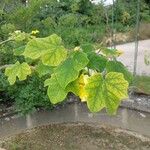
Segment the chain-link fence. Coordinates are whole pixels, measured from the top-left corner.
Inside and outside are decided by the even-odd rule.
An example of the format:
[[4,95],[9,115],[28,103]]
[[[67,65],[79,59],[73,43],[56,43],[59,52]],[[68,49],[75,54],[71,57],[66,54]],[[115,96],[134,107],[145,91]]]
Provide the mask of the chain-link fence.
[[150,8],[150,3],[149,1],[137,0],[127,1],[129,0],[118,0],[114,1],[112,0],[112,5],[105,8],[108,15],[112,15],[110,16],[112,17],[109,16],[109,26],[111,29],[111,41],[109,46],[122,50],[124,54],[118,58],[118,59],[124,63],[133,74],[133,81],[131,85],[131,90],[132,90],[139,93],[150,94],[150,11],[149,6]]

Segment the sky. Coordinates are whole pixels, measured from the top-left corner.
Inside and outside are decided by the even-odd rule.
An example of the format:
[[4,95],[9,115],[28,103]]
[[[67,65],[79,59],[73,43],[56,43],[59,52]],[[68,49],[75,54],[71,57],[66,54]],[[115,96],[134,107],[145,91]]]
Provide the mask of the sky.
[[[113,3],[113,0],[105,0],[105,5],[109,5]],[[103,0],[93,0],[95,3],[97,3]],[[103,1],[104,1],[104,0]]]

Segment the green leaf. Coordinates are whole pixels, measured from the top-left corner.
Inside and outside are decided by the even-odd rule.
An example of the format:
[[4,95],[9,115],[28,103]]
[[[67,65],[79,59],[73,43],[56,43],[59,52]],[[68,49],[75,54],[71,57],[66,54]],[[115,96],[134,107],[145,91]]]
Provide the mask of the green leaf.
[[33,39],[30,41],[28,43],[25,50],[24,55],[26,57],[28,57],[32,59],[37,59],[39,58],[43,61],[41,62],[45,65],[54,66],[60,65],[59,64],[66,59],[67,55],[67,51],[64,47],[62,43],[62,39],[58,36],[55,34],[54,34],[50,36],[45,38],[39,38]]
[[79,71],[86,67],[87,63],[88,65],[89,59],[87,58],[87,54],[85,54],[85,53],[80,51],[76,51],[73,55],[72,60],[73,58],[74,64],[74,68]]
[[79,72],[81,70],[86,67],[85,66],[89,63],[88,62],[87,55],[85,53],[78,51],[76,51],[71,58],[69,58],[63,62],[63,63],[58,66],[54,72],[58,81],[61,86],[61,87],[65,89],[68,84],[78,78]]
[[104,53],[106,57],[116,57],[120,56],[123,52],[119,50],[110,48],[102,48],[103,55]]
[[15,56],[19,56],[23,54],[25,50],[25,46],[20,46],[22,47],[19,47],[13,50]]
[[9,39],[13,40],[17,42],[19,42],[25,40],[27,36],[27,33],[23,32],[19,31],[21,30],[17,30],[12,33],[10,33],[10,35]]
[[118,72],[123,73],[125,79],[130,83],[132,82],[133,78],[131,72],[128,71],[128,70],[121,62],[117,61],[110,61],[108,62],[107,63],[106,68],[107,72]]
[[40,63],[36,66],[36,69],[37,73],[38,71],[39,77],[41,77],[47,74],[52,74],[53,72],[54,67],[44,65],[42,62],[38,62]]
[[49,86],[48,87],[47,93],[52,103],[55,104],[60,102],[64,100],[67,95],[67,93],[70,91],[66,90],[66,86],[71,82],[78,78],[79,74],[79,71],[85,67],[87,65],[88,61],[86,54],[82,52],[77,51],[73,53],[70,58],[69,58],[57,67],[54,71],[51,78],[46,80],[44,84],[45,86]]
[[121,100],[127,97],[128,82],[125,80],[122,73],[111,72],[107,74],[105,78],[103,78],[102,74],[98,73],[92,76],[88,79],[88,83],[86,85],[85,89],[88,94],[87,99],[87,104],[89,109],[93,112],[97,112],[106,107],[107,110],[109,114],[113,114],[117,112],[116,111],[119,105]]
[[28,77],[26,76],[31,74],[31,70],[29,65],[26,63],[25,62],[21,64],[17,61],[14,65],[11,66],[6,68],[5,73],[6,76],[8,76],[8,80],[11,85],[13,85],[15,83],[16,79],[16,77],[18,77],[20,81],[24,80]]
[[55,75],[53,74],[51,78],[46,80],[44,84],[44,86],[48,86],[48,88],[47,93],[50,100],[53,104],[56,104],[63,101],[67,95],[67,93],[60,85],[57,80]]
[[107,60],[104,56],[96,54],[97,53],[90,53],[88,57],[89,61],[88,66],[90,69],[96,70],[100,72],[104,71],[104,68],[105,70]]
[[88,53],[93,52],[95,50],[92,44],[86,43],[88,44],[85,44],[81,45],[81,47],[83,51],[83,52]]

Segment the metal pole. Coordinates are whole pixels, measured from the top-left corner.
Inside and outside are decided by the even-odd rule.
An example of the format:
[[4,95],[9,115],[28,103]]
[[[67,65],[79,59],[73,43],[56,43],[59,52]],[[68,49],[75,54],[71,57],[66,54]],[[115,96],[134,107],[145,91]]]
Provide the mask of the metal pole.
[[139,33],[139,25],[140,11],[140,0],[138,0],[137,7],[136,21],[136,25],[135,38],[135,49],[134,58],[134,62],[133,75],[136,76],[137,70],[137,63],[138,51],[139,41],[138,43]]
[[113,2],[112,9],[112,47],[115,48],[116,46],[115,47],[114,34],[115,32],[113,31],[115,30],[114,27],[114,4],[115,4],[114,0],[111,2]]
[[28,7],[28,2],[30,1],[26,0],[25,5],[26,3],[26,7]]

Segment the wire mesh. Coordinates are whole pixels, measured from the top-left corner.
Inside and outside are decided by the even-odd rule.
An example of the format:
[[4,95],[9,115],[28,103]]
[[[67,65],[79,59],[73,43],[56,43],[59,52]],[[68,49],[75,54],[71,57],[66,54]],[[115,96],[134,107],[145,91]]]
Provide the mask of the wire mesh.
[[[150,5],[147,5],[147,9],[146,7],[143,0],[132,1],[125,1],[117,0],[114,2],[113,0],[112,17],[112,37],[113,47],[116,47],[124,51],[124,55],[123,55],[118,59],[121,60],[126,65],[133,74],[133,82],[131,85],[131,89],[137,93],[150,94],[150,39],[149,41],[150,35],[150,27],[149,23],[150,15],[149,9]],[[117,45],[117,39],[116,34],[114,32],[115,30],[118,34],[118,28],[117,24],[114,20],[122,20],[121,16],[118,15],[119,7],[121,7],[120,10],[123,6],[126,6],[122,9],[124,9],[124,14],[126,14],[126,18],[127,20],[129,14],[129,18],[132,17],[131,19],[132,25],[132,31],[130,31],[129,35],[131,39],[125,41],[125,44]],[[131,15],[130,9],[132,9],[132,13]],[[123,23],[125,28],[126,26],[127,25]],[[123,36],[122,34],[122,38],[124,38]]]

